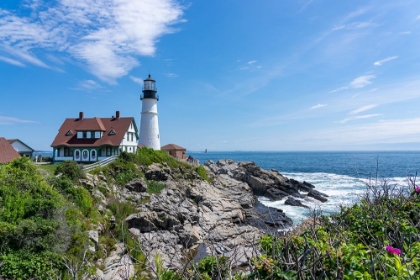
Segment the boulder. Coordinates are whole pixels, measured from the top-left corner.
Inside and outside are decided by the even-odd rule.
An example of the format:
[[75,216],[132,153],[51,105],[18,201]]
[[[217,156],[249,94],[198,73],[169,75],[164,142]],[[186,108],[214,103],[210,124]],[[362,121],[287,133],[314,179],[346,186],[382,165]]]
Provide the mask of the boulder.
[[306,195],[322,202],[324,202],[328,201],[327,197],[328,197],[327,195],[317,191],[313,190],[312,190]]
[[146,192],[147,190],[147,183],[144,178],[137,178],[127,183],[125,186],[126,189],[133,192]]
[[284,204],[294,206],[302,207],[306,208],[310,208],[309,206],[305,205],[299,200],[296,199],[292,197],[288,197],[285,202]]
[[105,268],[103,272],[104,276],[103,277],[104,280],[122,280],[131,279],[134,275],[134,266],[132,261],[129,255],[125,254],[125,247],[123,243],[118,243],[113,251],[111,252],[109,257],[105,261]]
[[168,180],[169,176],[169,174],[165,172],[166,170],[167,172],[168,168],[162,168],[159,164],[153,163],[155,164],[150,165],[145,173],[145,176],[147,180],[161,181],[165,181]]

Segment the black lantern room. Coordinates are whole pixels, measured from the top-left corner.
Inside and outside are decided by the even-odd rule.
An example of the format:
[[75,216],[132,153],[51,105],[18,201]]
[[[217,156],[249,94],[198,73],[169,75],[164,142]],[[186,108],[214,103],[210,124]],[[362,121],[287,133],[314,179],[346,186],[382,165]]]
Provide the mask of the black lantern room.
[[143,93],[140,98],[141,100],[144,99],[159,99],[158,94],[157,96],[156,81],[153,79],[152,79],[150,74],[149,74],[147,79],[144,80],[143,91]]

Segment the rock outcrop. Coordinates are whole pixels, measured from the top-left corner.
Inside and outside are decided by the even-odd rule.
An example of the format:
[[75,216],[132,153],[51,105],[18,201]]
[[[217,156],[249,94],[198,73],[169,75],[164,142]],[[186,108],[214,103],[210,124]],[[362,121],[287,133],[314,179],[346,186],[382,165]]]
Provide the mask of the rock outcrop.
[[[164,182],[167,187],[158,195],[151,195],[150,202],[137,206],[138,213],[130,215],[126,220],[131,234],[137,238],[142,247],[147,258],[152,266],[157,253],[161,256],[164,266],[171,268],[179,268],[196,256],[199,247],[203,255],[217,254],[230,257],[235,266],[245,265],[255,252],[255,246],[257,239],[267,232],[275,233],[279,230],[292,226],[292,221],[282,210],[267,207],[260,203],[256,196],[265,196],[275,201],[289,196],[294,206],[306,207],[297,198],[303,198],[307,196],[304,192],[321,201],[326,199],[326,195],[314,190],[314,186],[305,182],[301,183],[295,180],[286,178],[276,171],[266,171],[251,162],[235,162],[231,160],[221,160],[216,163],[211,161],[204,163],[212,182],[205,181],[193,174],[184,174],[182,169],[174,171],[166,166],[152,165],[145,171],[146,179]],[[133,194],[146,191],[145,184],[137,179],[126,185],[126,190]]]
[[[221,160],[217,162],[209,161],[202,166],[206,169],[209,182],[204,180],[195,172],[185,167],[171,168],[164,164],[153,164],[147,167],[139,167],[145,177],[134,179],[121,188],[107,181],[103,175],[89,175],[81,183],[90,190],[98,203],[98,210],[107,218],[111,228],[118,222],[109,210],[108,197],[123,202],[129,202],[136,206],[136,212],[125,219],[131,234],[138,242],[151,269],[155,264],[155,256],[159,254],[166,268],[182,268],[190,259],[198,260],[206,255],[223,255],[229,257],[233,266],[247,265],[250,258],[259,253],[255,245],[264,233],[274,233],[292,226],[292,221],[282,210],[265,206],[258,200],[258,196],[263,196],[271,200],[285,200],[285,204],[300,207],[309,207],[301,202],[314,199],[325,202],[328,196],[318,191],[309,183],[287,178],[275,170],[268,171],[261,168],[252,162],[237,162],[230,160]],[[133,264],[122,244],[118,244],[117,248],[101,263],[102,270],[98,270],[97,279],[113,279],[122,274],[132,275]],[[89,231],[89,236],[92,242],[92,252],[101,247],[98,237],[103,231],[102,225],[95,230]],[[166,187],[158,194],[147,193],[149,181],[164,183]]]

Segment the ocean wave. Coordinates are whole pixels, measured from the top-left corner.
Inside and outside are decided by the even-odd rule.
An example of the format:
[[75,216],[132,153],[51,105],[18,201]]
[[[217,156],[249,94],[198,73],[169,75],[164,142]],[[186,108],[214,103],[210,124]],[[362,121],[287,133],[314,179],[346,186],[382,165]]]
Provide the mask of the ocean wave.
[[286,198],[278,201],[271,201],[268,199],[260,197],[258,198],[264,205],[283,210],[293,221],[294,225],[298,225],[304,220],[310,217],[314,210],[323,214],[328,215],[336,213],[340,210],[340,206],[350,206],[358,203],[367,190],[367,184],[375,184],[380,187],[385,181],[390,185],[405,188],[407,185],[407,178],[401,177],[397,177],[385,179],[379,179],[373,182],[368,180],[345,175],[318,172],[314,173],[280,172],[285,176],[300,181],[305,181],[314,185],[315,189],[329,196],[327,202],[322,203],[312,198],[303,199],[301,202],[310,207],[310,209],[300,207],[284,205]]

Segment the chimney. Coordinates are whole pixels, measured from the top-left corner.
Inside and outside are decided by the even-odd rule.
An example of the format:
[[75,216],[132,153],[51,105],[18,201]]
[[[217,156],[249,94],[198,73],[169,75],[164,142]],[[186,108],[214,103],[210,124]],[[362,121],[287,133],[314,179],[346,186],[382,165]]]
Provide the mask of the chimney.
[[119,119],[120,117],[120,111],[116,111],[116,119]]
[[84,117],[84,113],[83,112],[79,112],[79,118],[81,121]]

